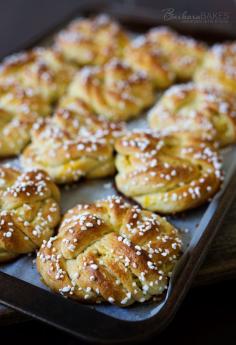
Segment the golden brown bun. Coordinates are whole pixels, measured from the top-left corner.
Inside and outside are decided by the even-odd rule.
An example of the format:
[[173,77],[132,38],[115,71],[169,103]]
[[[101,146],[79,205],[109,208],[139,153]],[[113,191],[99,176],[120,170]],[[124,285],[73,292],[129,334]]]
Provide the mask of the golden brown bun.
[[130,43],[125,50],[124,55],[124,61],[128,64],[134,69],[140,71],[144,71],[152,81],[155,87],[160,89],[165,88],[172,84],[175,78],[175,74],[172,69],[169,63],[168,58],[156,45],[149,41],[147,39],[145,36],[139,36]]
[[31,87],[41,94],[47,99],[52,102],[58,99],[63,94],[75,71],[75,68],[65,62],[60,54],[50,48],[34,48],[33,50],[26,52],[20,53],[10,56],[4,60],[0,68],[0,81],[3,82],[10,80],[17,81],[24,86]]
[[154,99],[154,91],[151,81],[143,73],[134,71],[124,63],[115,59],[100,67],[85,67],[77,73],[69,88],[69,94],[73,96],[78,97],[87,103],[92,108],[95,113],[106,117],[111,120],[117,121],[126,120],[139,115],[142,110],[153,103]]
[[29,141],[30,139],[30,130],[32,126],[38,118],[47,116],[50,112],[50,107],[47,101],[40,95],[30,88],[24,88],[24,89],[15,83],[5,83],[0,85],[0,157],[4,157],[19,154]]
[[25,173],[21,173],[17,170],[9,167],[1,166],[0,169],[0,262],[4,262],[16,257],[21,254],[32,252],[42,244],[43,240],[48,240],[53,234],[55,226],[59,223],[60,217],[60,210],[59,206],[60,194],[58,189],[45,172],[38,170],[33,170]]
[[177,74],[178,79],[182,80],[186,80],[191,79],[195,71],[201,64],[207,50],[206,46],[202,43],[198,42],[192,38],[180,35],[174,31],[169,28],[165,27],[158,27],[150,30],[147,34],[147,39],[155,45],[165,53],[173,70]]
[[203,65],[197,70],[195,74],[194,79],[197,83],[211,86],[216,87],[235,93],[236,91],[236,53],[235,55],[236,47],[236,41],[231,43],[217,44],[212,47],[208,52],[205,57]]
[[123,125],[118,123],[115,124],[91,114],[89,109],[85,103],[79,99],[68,97],[62,99],[59,107],[52,118],[39,122],[33,127],[32,134],[32,143],[26,148],[21,157],[23,166],[30,167],[37,167],[46,170],[51,177],[58,183],[65,183],[79,180],[83,176],[90,178],[95,178],[108,176],[115,173],[113,147],[114,139],[121,135],[124,129]]
[[112,19],[105,15],[101,15],[90,19],[81,19],[73,21],[67,28],[59,33],[56,38],[55,46],[64,56],[66,60],[82,65],[90,64],[95,65],[100,65],[105,63],[115,57],[121,57],[124,48],[129,41],[128,37],[126,34],[117,22],[112,21]]
[[169,277],[180,255],[182,245],[178,231],[164,219],[155,214],[148,211],[143,211],[137,206],[133,206],[124,202],[121,198],[115,197],[110,198],[87,205],[79,205],[67,212],[61,225],[58,235],[42,245],[37,258],[37,267],[44,281],[51,289],[64,295],[84,302],[97,303],[106,301],[124,307],[130,305],[136,301],[143,302],[149,299],[153,296],[161,294],[167,287]]
[[168,132],[177,131],[189,131],[194,133],[194,136],[198,136],[219,142],[221,146],[234,143],[236,142],[236,101],[235,96],[231,93],[226,92],[213,87],[190,83],[188,84],[176,85],[168,89],[157,103],[149,112],[149,124],[152,129]]
[[166,214],[180,212],[201,205],[211,198],[219,189],[221,182],[221,173],[219,159],[217,153],[209,143],[193,136],[193,134],[188,132],[166,135],[156,133],[149,131],[136,131],[128,134],[122,138],[117,140],[115,147],[118,153],[116,160],[116,165],[118,173],[115,179],[117,188],[125,195],[134,199],[145,208],[153,211],[157,211]]

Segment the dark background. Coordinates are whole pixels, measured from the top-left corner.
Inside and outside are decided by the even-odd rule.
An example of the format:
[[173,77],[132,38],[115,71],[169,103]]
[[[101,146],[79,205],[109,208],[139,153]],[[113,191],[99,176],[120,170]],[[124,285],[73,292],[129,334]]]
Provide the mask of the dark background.
[[[236,279],[202,287],[195,288],[190,291],[172,323],[162,334],[151,339],[152,343],[169,344],[173,343],[177,344],[206,345],[221,343],[236,345]],[[63,19],[68,16],[84,2],[75,0],[0,0],[0,56],[3,56],[17,49],[42,33],[53,27]],[[144,9],[151,10],[153,15],[160,16],[161,11],[166,8],[174,8],[179,13],[186,11],[190,14],[198,14],[202,12],[215,12],[219,11],[226,12],[230,19],[223,26],[216,23],[211,24],[225,31],[234,29],[236,33],[236,3],[232,0],[217,0],[213,1],[205,0],[192,1],[188,0],[172,1],[168,0],[162,1],[136,1],[109,1],[109,5],[124,6],[129,6],[128,11],[133,11],[134,6]],[[36,321],[30,321],[22,323],[0,327],[0,343],[14,344],[15,343],[28,345],[29,344],[81,344],[80,341],[68,335]]]
[[233,0],[184,0],[122,0],[124,1],[112,0],[93,1],[87,0],[0,0],[0,56],[11,52],[24,44],[32,38],[53,27],[64,18],[67,17],[84,4],[91,2],[105,5],[116,6],[117,10],[124,6],[129,8],[126,12],[134,13],[137,7],[142,15],[147,10],[157,17],[161,17],[163,9],[174,8],[177,14],[181,14],[185,12],[189,14],[197,15],[203,12],[212,13],[226,12],[230,18],[226,24],[212,23],[210,27],[215,27],[225,31],[235,28],[236,22],[236,2]]

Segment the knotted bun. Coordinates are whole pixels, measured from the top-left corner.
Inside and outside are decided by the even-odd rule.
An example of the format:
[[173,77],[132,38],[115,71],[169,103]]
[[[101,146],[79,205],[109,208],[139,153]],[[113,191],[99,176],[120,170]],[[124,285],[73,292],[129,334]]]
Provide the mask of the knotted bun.
[[118,153],[116,160],[116,165],[118,172],[115,179],[117,188],[125,195],[132,198],[145,208],[153,211],[157,211],[165,214],[183,211],[201,205],[211,198],[220,188],[222,176],[220,168],[221,166],[217,152],[210,143],[195,137],[190,133],[186,132],[181,132],[168,135],[146,131],[137,131],[129,133],[122,138],[116,141],[115,148]]
[[43,48],[39,47],[29,51],[20,53],[7,57],[3,62],[0,68],[0,81],[5,82],[9,80],[18,81],[21,85],[32,88],[43,95],[48,101],[53,102],[59,98],[63,94],[75,71],[75,68],[65,62],[62,56],[57,52],[50,48]]
[[189,131],[193,133],[197,136],[218,142],[222,146],[236,142],[236,101],[233,94],[214,87],[190,83],[173,86],[166,91],[158,102],[149,112],[149,124],[152,129],[168,132],[175,131]]
[[210,49],[206,55],[203,63],[200,67],[196,72],[194,78],[195,81],[200,84],[208,85],[229,91],[235,93],[236,91],[236,53],[235,55],[236,47],[236,42],[231,42],[233,43],[216,44]]
[[34,125],[31,134],[32,138],[32,142],[24,151],[21,157],[22,165],[26,167],[36,167],[46,170],[51,177],[58,183],[65,183],[79,180],[83,176],[90,178],[95,178],[109,176],[115,173],[113,145],[116,138],[121,135],[124,129],[123,125],[118,123],[115,124],[91,114],[89,109],[85,103],[79,99],[68,97],[62,99],[59,107],[52,118],[47,120],[41,121]]
[[88,104],[92,109],[96,113],[104,116],[111,120],[117,121],[126,120],[138,116],[142,110],[151,104],[154,100],[154,90],[151,82],[144,73],[136,72],[124,63],[115,59],[100,67],[85,67],[77,73],[69,88],[69,95],[80,98]]
[[181,35],[171,29],[167,27],[158,27],[150,30],[146,35],[148,40],[159,49],[161,49],[168,59],[173,71],[176,73],[178,79],[183,80],[187,80],[192,78],[196,70],[201,64],[207,51],[207,49],[205,45],[189,37]]
[[60,199],[60,194],[58,189],[45,172],[38,170],[34,170],[24,173],[12,168],[1,166],[0,169],[0,262],[7,261],[16,257],[21,254],[32,252],[42,244],[43,240],[48,240],[53,234],[55,226],[59,223],[60,217],[60,209],[58,204]]
[[79,205],[67,212],[60,227],[58,235],[43,243],[37,258],[37,267],[44,281],[51,289],[64,295],[85,302],[109,302],[125,307],[137,301],[142,302],[162,293],[167,287],[169,277],[180,255],[182,245],[178,231],[164,219],[155,214],[124,202],[120,197],[110,197],[107,199],[87,205]]
[[38,119],[38,118],[47,116],[50,112],[50,107],[48,103],[41,95],[36,93],[32,88],[23,88],[15,83],[5,83],[0,85],[0,157],[4,157],[19,154],[29,141],[30,139],[30,130],[32,126]]
[[55,41],[55,47],[62,53],[66,60],[82,65],[90,64],[97,65],[104,64],[112,58],[122,56],[123,50],[129,41],[127,34],[123,30],[118,23],[114,21],[106,15],[102,15],[87,19],[78,19],[69,24],[69,26],[58,34]]
[[138,36],[128,45],[124,52],[124,59],[126,63],[130,65],[134,69],[140,71],[144,71],[152,81],[155,87],[159,89],[165,88],[172,84],[175,78],[175,74],[172,69],[167,56],[162,50],[150,41],[144,36]]

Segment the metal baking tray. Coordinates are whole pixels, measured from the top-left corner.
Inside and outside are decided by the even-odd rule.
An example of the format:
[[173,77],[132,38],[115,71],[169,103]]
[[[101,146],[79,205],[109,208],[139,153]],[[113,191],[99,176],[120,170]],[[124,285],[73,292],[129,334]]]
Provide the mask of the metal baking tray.
[[[153,334],[161,331],[171,321],[187,292],[191,286],[194,278],[221,223],[234,197],[236,188],[236,147],[232,146],[222,151],[225,180],[221,190],[210,203],[204,206],[177,216],[168,217],[170,221],[176,225],[181,230],[184,243],[184,252],[171,278],[167,292],[160,300],[134,305],[124,309],[109,305],[85,305],[62,297],[49,291],[41,282],[34,263],[34,255],[23,256],[12,262],[0,266],[0,302],[19,311],[70,333],[85,340],[100,343],[120,343],[135,342],[145,339]],[[102,198],[109,195],[117,193],[112,179],[89,180],[83,180],[69,187],[62,187],[62,206],[63,212],[80,202],[84,203]],[[152,14],[135,13],[132,15],[126,11],[114,12],[114,9],[95,6],[88,7],[75,14],[74,17],[90,13],[105,11],[111,14],[125,24],[129,28],[135,28],[140,32],[150,26],[164,24]],[[186,34],[195,32],[197,36],[206,41],[216,42],[223,39],[231,39],[236,37],[236,33],[226,35],[208,31],[208,35],[190,27],[183,26],[179,23],[176,28]],[[143,128],[147,126],[144,114],[138,119],[127,124],[131,128]],[[46,38],[42,33],[41,42],[50,36],[47,32]],[[18,165],[18,160],[10,160],[11,164]],[[27,47],[34,45],[36,41],[30,42]]]

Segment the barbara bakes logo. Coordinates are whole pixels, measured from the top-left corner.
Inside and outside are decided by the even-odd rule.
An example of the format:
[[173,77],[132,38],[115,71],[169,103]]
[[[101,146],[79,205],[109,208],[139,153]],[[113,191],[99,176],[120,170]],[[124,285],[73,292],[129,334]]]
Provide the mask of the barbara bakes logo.
[[189,11],[178,12],[173,8],[167,8],[162,10],[163,15],[163,19],[166,21],[177,21],[195,23],[213,23],[224,24],[229,22],[229,13],[227,12],[222,11],[202,12],[198,14],[191,14],[187,12]]

